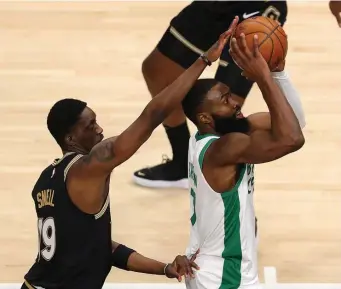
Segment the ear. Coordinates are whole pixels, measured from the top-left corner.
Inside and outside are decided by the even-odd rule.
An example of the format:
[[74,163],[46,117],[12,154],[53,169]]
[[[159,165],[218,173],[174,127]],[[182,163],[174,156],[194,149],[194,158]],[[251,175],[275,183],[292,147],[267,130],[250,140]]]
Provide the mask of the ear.
[[72,135],[68,134],[67,134],[64,139],[65,144],[69,146],[73,144],[74,143]]
[[201,123],[206,124],[210,124],[213,120],[211,115],[207,113],[199,113],[197,117],[198,121]]

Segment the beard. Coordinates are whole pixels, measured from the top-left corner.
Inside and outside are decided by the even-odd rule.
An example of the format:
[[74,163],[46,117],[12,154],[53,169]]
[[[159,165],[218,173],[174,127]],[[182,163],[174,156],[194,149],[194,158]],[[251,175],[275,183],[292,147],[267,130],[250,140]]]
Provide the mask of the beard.
[[249,130],[250,126],[248,121],[247,118],[236,118],[236,116],[235,115],[231,117],[224,117],[213,115],[212,116],[215,122],[215,128],[216,132],[222,135],[229,133],[237,132],[242,133],[247,133]]

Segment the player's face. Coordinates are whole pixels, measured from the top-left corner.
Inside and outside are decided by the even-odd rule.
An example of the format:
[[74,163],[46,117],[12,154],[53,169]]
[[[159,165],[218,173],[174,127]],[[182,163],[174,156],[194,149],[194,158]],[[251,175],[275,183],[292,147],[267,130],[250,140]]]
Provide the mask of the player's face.
[[229,89],[225,84],[219,83],[211,89],[208,93],[206,98],[208,102],[208,109],[213,121],[213,124],[216,132],[222,135],[228,133],[235,132],[239,132],[246,133],[249,129],[249,125],[247,120],[241,112],[241,103],[234,99]]
[[78,122],[77,123],[72,133],[74,140],[77,144],[88,152],[90,152],[93,147],[98,143],[104,139],[103,133],[103,129],[97,124],[96,118],[96,114],[90,108],[86,107],[83,111]]

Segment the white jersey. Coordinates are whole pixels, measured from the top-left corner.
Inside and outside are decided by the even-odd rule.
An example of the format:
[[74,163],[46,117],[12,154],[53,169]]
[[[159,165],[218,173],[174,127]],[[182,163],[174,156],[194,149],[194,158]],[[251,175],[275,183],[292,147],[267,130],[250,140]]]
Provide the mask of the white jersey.
[[254,180],[254,165],[250,164],[242,165],[240,176],[234,188],[229,191],[222,193],[215,192],[206,181],[201,169],[205,153],[210,144],[220,137],[211,134],[201,135],[197,133],[190,138],[188,160],[189,164],[189,183],[191,215],[190,219],[191,223],[190,242],[186,251],[186,255],[193,255],[199,247],[200,252],[195,261],[201,269],[196,272],[195,279],[185,281],[188,288],[207,288],[211,289],[226,288],[230,289],[245,288],[259,288],[259,283],[257,265],[257,247],[255,233],[255,215],[253,202]]

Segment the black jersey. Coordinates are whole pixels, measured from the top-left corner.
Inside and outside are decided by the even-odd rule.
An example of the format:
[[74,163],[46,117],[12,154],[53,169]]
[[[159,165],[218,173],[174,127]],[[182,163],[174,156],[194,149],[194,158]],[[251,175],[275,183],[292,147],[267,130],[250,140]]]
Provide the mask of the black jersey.
[[33,286],[38,286],[47,289],[94,289],[101,288],[111,268],[111,219],[109,201],[109,194],[101,211],[95,215],[84,213],[73,204],[68,194],[65,181],[68,170],[81,156],[74,153],[68,153],[61,159],[56,161],[42,172],[33,189],[32,194],[35,205],[38,221],[38,254],[35,262],[25,277],[26,282]]

